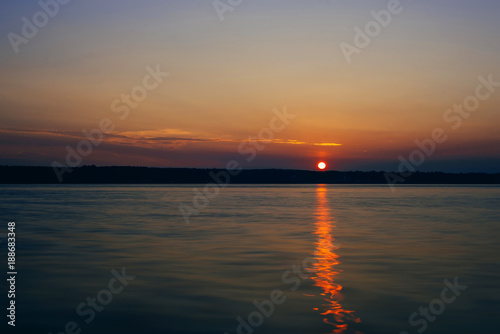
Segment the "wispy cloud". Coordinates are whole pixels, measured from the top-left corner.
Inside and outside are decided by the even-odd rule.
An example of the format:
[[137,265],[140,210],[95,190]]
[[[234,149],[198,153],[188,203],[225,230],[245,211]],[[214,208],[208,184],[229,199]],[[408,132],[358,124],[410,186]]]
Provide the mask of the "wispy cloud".
[[[179,129],[160,129],[156,130],[134,131],[114,132],[104,135],[103,142],[121,145],[146,147],[153,146],[169,146],[177,148],[190,143],[238,143],[242,142],[242,138],[224,138],[212,136],[208,134],[197,134],[190,131]],[[83,139],[82,132],[71,131],[51,130],[15,129],[11,128],[9,129],[0,129],[0,133],[22,136],[36,136],[65,137],[75,139]],[[340,146],[343,144],[333,143],[316,143],[303,141],[295,139],[283,139],[277,138],[269,142],[274,144],[291,145],[328,146]]]
[[328,143],[315,143],[312,145],[319,146],[342,146],[342,144],[336,143],[330,143],[326,142]]
[[150,137],[148,138],[155,137],[180,136],[188,136],[192,134],[192,131],[190,131],[179,129],[173,129],[168,128],[164,129],[153,130],[137,131],[127,131],[119,133],[123,136],[132,137],[141,137],[145,138]]

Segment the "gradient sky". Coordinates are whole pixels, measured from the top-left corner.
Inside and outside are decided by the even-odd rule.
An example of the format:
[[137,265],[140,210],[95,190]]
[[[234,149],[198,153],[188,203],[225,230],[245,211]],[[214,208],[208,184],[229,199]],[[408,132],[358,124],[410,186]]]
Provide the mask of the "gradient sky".
[[[444,128],[448,137],[418,169],[425,171],[475,171],[500,172],[500,88],[454,131],[442,118],[446,110],[473,94],[479,83],[478,77],[491,75],[500,82],[500,2],[496,0],[401,1],[404,10],[347,64],[339,45],[343,42],[354,44],[354,27],[362,27],[372,19],[370,12],[387,8],[388,1],[278,0],[245,0],[221,21],[210,0],[144,0],[70,1],[15,54],[7,35],[11,32],[21,35],[22,17],[31,18],[40,8],[36,1],[6,1],[2,5],[0,29],[2,36],[0,49],[0,165],[50,165],[54,160],[64,164],[68,146],[75,148],[83,137],[82,130],[98,128],[102,118],[110,118],[116,127],[91,154],[83,158],[82,164],[194,167],[224,167],[231,158],[244,162],[246,157],[238,153],[238,144],[269,126],[275,108],[298,116],[259,152],[255,160],[244,164],[246,168],[290,168],[313,169],[318,160],[325,160],[333,170],[397,170],[399,156],[408,157],[416,147],[414,140],[429,138],[434,128]],[[148,66],[157,66],[171,74],[122,121],[111,109],[112,102],[142,82]]]

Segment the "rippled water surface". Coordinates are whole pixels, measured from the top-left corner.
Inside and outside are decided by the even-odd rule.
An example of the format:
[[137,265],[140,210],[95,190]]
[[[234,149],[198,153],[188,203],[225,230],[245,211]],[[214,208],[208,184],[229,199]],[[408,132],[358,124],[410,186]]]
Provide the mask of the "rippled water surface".
[[[0,186],[0,208],[2,224],[2,263],[6,264],[5,239],[8,221],[15,221],[17,237],[16,333],[60,333],[69,324],[84,333],[256,333],[318,333],[464,333],[497,332],[500,294],[500,187],[472,186],[399,187],[393,193],[387,186],[290,185],[232,186],[222,189],[187,225],[178,208],[179,204],[193,205],[193,186],[66,186]],[[130,276],[121,283],[112,269]],[[8,290],[4,280],[1,294]]]

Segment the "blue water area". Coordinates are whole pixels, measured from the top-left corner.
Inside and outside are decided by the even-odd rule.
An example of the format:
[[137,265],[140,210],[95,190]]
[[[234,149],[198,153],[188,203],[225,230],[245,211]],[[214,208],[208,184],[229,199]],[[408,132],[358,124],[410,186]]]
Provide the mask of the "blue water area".
[[[175,186],[85,185],[2,185],[0,189],[1,262],[7,273],[7,222],[16,221],[16,328],[9,328],[5,314],[2,326],[10,333],[204,333],[208,334],[325,333],[495,333],[500,312],[500,188],[491,186],[431,186],[397,187],[393,192],[388,186],[290,185],[233,185],[219,189],[211,188],[210,199],[196,198],[196,188],[203,193],[204,185]],[[179,209],[180,204],[195,209],[187,224]],[[1,286],[6,315],[8,285],[3,279]]]

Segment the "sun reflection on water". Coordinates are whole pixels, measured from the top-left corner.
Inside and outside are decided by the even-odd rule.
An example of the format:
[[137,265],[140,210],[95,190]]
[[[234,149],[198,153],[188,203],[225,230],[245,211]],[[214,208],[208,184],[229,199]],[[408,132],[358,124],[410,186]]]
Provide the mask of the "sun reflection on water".
[[[340,303],[344,299],[341,293],[342,287],[337,281],[337,277],[341,271],[338,267],[339,261],[339,255],[335,252],[340,246],[335,243],[335,239],[332,235],[332,231],[335,226],[334,219],[331,215],[327,197],[327,188],[323,185],[319,185],[316,191],[317,202],[316,211],[315,233],[318,237],[316,244],[316,249],[314,254],[315,262],[311,269],[312,278],[315,285],[321,288],[325,303],[319,310],[324,317],[323,321],[335,327],[331,333],[336,334],[344,333],[347,331],[349,324],[353,322],[357,323],[361,322],[360,318],[355,315],[353,311],[344,309]],[[361,332],[356,331],[355,333],[361,334]]]

